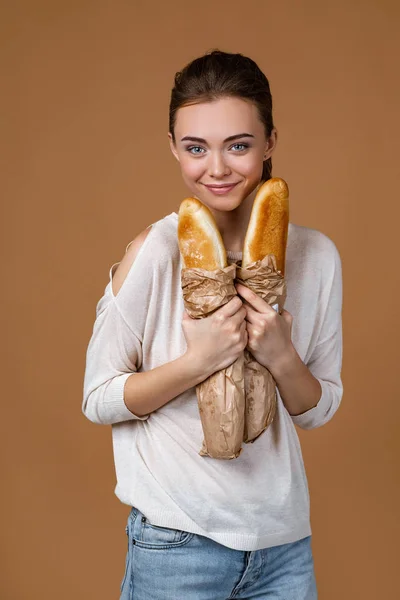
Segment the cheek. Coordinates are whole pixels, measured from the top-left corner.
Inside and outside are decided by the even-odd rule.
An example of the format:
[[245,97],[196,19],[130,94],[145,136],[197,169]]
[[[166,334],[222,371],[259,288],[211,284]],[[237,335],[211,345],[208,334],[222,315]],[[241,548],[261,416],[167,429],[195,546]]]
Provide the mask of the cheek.
[[181,171],[184,178],[190,180],[194,180],[199,179],[202,174],[204,170],[204,166],[201,165],[202,161],[194,160],[188,157],[182,157],[180,161]]
[[[252,153],[245,157],[242,157],[240,163],[240,171],[246,176],[250,179],[256,177],[261,173],[262,173],[263,165],[262,155],[259,156],[258,153]],[[238,169],[239,167],[239,160],[238,162]]]

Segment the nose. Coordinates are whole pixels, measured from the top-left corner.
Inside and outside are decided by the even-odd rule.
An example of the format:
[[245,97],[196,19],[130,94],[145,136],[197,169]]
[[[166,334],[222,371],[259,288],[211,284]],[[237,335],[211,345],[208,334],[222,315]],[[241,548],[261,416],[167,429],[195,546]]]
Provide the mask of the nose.
[[223,153],[217,152],[211,154],[208,167],[209,173],[210,176],[216,178],[220,178],[225,175],[229,174],[230,170],[224,159]]

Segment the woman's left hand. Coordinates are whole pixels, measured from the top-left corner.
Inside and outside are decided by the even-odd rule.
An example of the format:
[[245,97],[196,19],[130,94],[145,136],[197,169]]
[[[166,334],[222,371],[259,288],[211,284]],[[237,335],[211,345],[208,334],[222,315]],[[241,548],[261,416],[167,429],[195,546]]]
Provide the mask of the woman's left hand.
[[245,307],[247,314],[245,319],[247,324],[248,341],[247,348],[258,362],[270,370],[290,356],[293,350],[291,336],[293,316],[283,308],[282,314],[278,314],[268,303],[248,288],[238,283],[234,283],[238,293],[243,298]]

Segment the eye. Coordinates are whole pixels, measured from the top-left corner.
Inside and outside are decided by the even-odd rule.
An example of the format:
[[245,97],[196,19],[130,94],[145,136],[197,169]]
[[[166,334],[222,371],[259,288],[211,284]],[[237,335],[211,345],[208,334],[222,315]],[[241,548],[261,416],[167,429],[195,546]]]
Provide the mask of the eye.
[[[197,155],[202,153],[203,148],[202,148],[198,146],[191,146],[186,149],[188,152],[194,155]],[[194,151],[196,152],[193,152]],[[199,151],[201,152],[198,152]]]
[[248,148],[249,146],[247,144],[243,143],[236,143],[230,148],[234,149],[235,147],[238,148],[238,151],[242,151]]

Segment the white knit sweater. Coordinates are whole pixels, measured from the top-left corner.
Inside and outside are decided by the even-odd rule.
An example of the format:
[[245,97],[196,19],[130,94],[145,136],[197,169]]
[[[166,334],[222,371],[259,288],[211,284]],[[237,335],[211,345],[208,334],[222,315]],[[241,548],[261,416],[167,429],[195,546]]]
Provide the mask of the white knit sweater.
[[[306,430],[320,426],[331,419],[340,404],[343,389],[340,375],[342,359],[342,281],[340,256],[334,243],[325,235],[315,230],[290,223],[286,259],[287,300],[284,307],[293,315],[292,340],[299,355],[322,386],[322,395],[317,406],[299,416],[290,416],[278,394],[278,410],[272,425],[252,444],[244,444],[241,456],[231,460],[214,459],[198,455],[203,438],[195,388],[191,388],[144,418],[137,418],[124,404],[124,383],[132,373],[149,370],[178,358],[186,351],[186,342],[181,325],[184,308],[180,283],[181,261],[177,239],[178,214],[174,212],[154,223],[117,295],[113,295],[111,279],[118,262],[110,268],[108,285],[96,308],[96,318],[87,351],[82,411],[94,423],[111,425],[117,484],[114,493],[125,504],[139,508],[154,525],[185,530],[208,537],[233,549],[254,550],[295,541],[311,534],[308,487],[296,425]],[[238,260],[242,254],[227,252],[230,262]]]

